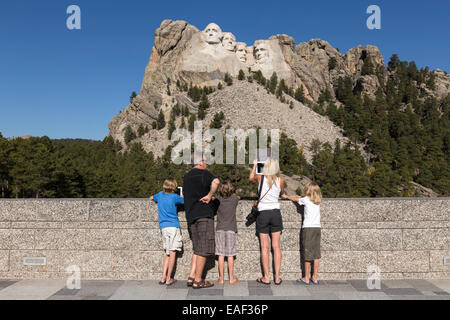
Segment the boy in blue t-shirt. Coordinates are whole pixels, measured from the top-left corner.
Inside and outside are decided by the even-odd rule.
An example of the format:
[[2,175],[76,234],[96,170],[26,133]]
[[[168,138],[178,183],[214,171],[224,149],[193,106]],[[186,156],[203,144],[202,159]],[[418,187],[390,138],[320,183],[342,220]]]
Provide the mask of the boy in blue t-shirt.
[[175,263],[176,255],[176,251],[182,251],[182,239],[179,220],[178,219],[176,204],[184,204],[184,199],[176,193],[178,186],[175,179],[170,178],[164,181],[163,190],[157,194],[149,198],[157,203],[158,211],[158,216],[159,226],[161,230],[163,243],[163,248],[165,252],[163,264],[163,269],[162,278],[159,284],[162,285],[166,284],[168,286],[172,285],[177,281],[172,278],[172,274]]

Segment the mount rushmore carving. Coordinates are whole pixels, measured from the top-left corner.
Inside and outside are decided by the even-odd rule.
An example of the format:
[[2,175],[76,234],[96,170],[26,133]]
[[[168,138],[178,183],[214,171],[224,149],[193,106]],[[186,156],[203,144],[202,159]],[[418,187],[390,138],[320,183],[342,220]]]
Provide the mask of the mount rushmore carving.
[[[164,20],[156,30],[150,60],[146,68],[140,92],[124,110],[113,118],[109,125],[111,136],[120,141],[124,141],[123,132],[130,125],[135,132],[139,126],[151,126],[162,111],[168,122],[172,108],[177,104],[188,107],[191,113],[196,114],[199,106],[189,98],[184,88],[188,86],[209,86],[217,88],[219,83],[223,83],[226,72],[236,78],[241,69],[246,76],[252,76],[253,72],[260,71],[268,80],[275,71],[279,82],[282,78],[288,87],[294,90],[302,88],[306,100],[317,103],[322,92],[327,89],[333,100],[339,77],[349,77],[361,92],[373,98],[380,85],[380,81],[386,83],[390,74],[385,65],[383,57],[377,47],[369,45],[364,47],[360,45],[343,53],[331,46],[327,41],[316,39],[296,44],[293,38],[285,34],[274,35],[268,39],[256,40],[250,46],[230,32],[225,32],[215,23],[209,23],[202,31],[184,21]],[[240,128],[246,128],[252,125],[251,117],[259,113],[258,123],[268,128],[279,127],[297,141],[298,145],[309,145],[308,136],[333,143],[336,138],[344,139],[338,127],[303,104],[288,97],[295,104],[292,110],[273,96],[269,95],[256,84],[245,81],[236,81],[233,85],[223,90],[218,90],[209,96],[211,103],[211,111],[206,115],[205,123],[209,123],[215,112],[224,111],[228,126]],[[167,137],[167,127],[162,130],[153,130],[139,139],[147,151],[152,151],[158,156],[162,154],[169,144]],[[439,70],[435,70],[436,88],[432,93],[438,98],[445,96],[450,85],[450,76]],[[369,60],[378,74],[362,73],[363,66]],[[181,119],[177,119],[176,128],[181,125]]]
[[[223,79],[226,72],[236,77],[241,69],[248,75],[252,72],[260,70],[265,77],[269,79],[275,71],[279,79],[284,79],[286,84],[294,89],[302,87],[306,98],[312,101],[317,101],[321,93],[328,89],[334,96],[334,88],[339,77],[350,77],[362,92],[372,97],[380,85],[380,79],[387,80],[388,74],[383,57],[377,47],[371,45],[355,47],[342,54],[325,40],[314,39],[296,45],[293,38],[285,34],[274,35],[265,40],[257,40],[251,45],[241,42],[232,32],[225,32],[215,23],[209,23],[202,31],[184,21],[164,20],[156,31],[151,57],[145,73],[140,95],[146,99],[161,103],[168,81],[174,84],[177,80],[182,83],[203,86],[217,86]],[[362,74],[363,65],[368,59],[377,70],[377,75]],[[450,80],[442,72],[437,75],[447,84]],[[444,85],[436,94],[441,95],[446,94],[446,89]],[[334,68],[329,68],[329,62],[333,59]]]
[[257,40],[252,47],[243,42],[236,42],[236,37],[230,32],[223,32],[219,25],[210,22],[203,31],[194,34],[188,44],[187,50],[183,53],[181,69],[185,71],[211,73],[217,71],[227,72],[234,76],[238,74],[239,70],[261,71],[265,77],[270,77],[275,71],[283,78],[293,84],[294,75],[285,61],[278,40],[274,39],[270,40]]

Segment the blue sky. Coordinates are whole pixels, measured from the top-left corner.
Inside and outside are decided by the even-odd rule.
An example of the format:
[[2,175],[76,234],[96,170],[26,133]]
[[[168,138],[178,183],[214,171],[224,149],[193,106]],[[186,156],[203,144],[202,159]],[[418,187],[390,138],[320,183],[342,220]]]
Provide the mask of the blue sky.
[[[404,0],[386,1],[375,0],[317,1],[211,1],[77,0],[32,1],[16,0],[0,0],[0,132],[7,137],[27,135],[46,136],[53,138],[81,138],[101,140],[108,134],[108,124],[112,117],[126,106],[132,91],[139,91],[145,68],[149,59],[154,37],[154,32],[163,19],[184,20],[201,29],[214,20],[223,30],[233,32],[238,40],[251,44],[258,39],[265,39],[274,34],[285,33],[295,38],[297,44],[315,38],[326,40],[343,52],[358,45],[378,45],[387,63],[392,53],[398,53],[401,60],[414,60],[419,67],[439,68],[449,73],[450,42],[448,34],[450,30],[450,1],[445,0],[411,1]],[[66,27],[66,8],[73,3],[81,7],[81,30],[70,31]],[[369,30],[366,26],[366,8],[372,4],[380,5],[382,24],[382,30]]]

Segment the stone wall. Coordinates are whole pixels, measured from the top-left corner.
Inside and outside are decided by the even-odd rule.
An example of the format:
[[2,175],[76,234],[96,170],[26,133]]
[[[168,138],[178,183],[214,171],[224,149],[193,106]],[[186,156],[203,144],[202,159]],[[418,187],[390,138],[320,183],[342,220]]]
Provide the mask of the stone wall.
[[[67,278],[66,267],[77,264],[81,269],[83,279],[159,279],[162,265],[162,244],[157,222],[157,209],[153,203],[145,199],[95,199],[71,200],[60,199],[56,200],[0,200],[0,279]],[[322,279],[366,279],[368,266],[377,265],[382,273],[382,278],[450,279],[450,266],[443,263],[444,257],[450,257],[450,198],[426,199],[397,199],[325,199],[321,209],[323,227],[322,240],[322,257],[320,269]],[[236,264],[236,274],[242,279],[256,279],[260,274],[258,239],[255,235],[255,226],[245,227],[244,220],[253,202],[241,201],[238,210],[238,254]],[[299,232],[301,224],[301,209],[291,202],[282,201],[282,212],[285,230],[282,236],[283,261],[282,266],[282,279],[296,279],[300,272]],[[176,278],[185,280],[189,269],[192,249],[186,228],[184,213],[180,213],[184,243],[184,252],[177,262]],[[24,257],[46,257],[46,266],[24,266]],[[218,271],[210,262],[208,278],[215,279]]]

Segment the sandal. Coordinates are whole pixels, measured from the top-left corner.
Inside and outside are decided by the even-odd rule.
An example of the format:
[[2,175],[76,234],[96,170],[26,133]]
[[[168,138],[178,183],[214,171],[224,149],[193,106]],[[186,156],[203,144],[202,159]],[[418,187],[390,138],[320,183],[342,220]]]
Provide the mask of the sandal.
[[174,280],[172,283],[168,284],[166,282],[166,286],[169,287],[177,283],[177,280]]
[[199,289],[213,287],[214,285],[213,283],[203,280],[198,282],[194,281],[192,287],[194,289]]
[[319,279],[317,282],[315,282],[311,280],[309,281],[314,285],[319,285],[320,283]]
[[277,282],[273,282],[276,283],[274,284],[278,286],[282,284],[283,280],[281,278],[280,280],[277,284]]
[[188,287],[192,287],[193,283],[195,280],[194,278],[188,277],[187,285]]
[[259,278],[255,281],[258,283],[266,285],[270,285],[271,284],[270,280],[269,282],[265,282],[261,279],[264,279],[262,278],[263,277]]
[[306,282],[302,280],[304,279],[298,279],[297,278],[296,283],[301,284],[307,285],[311,285],[311,280],[310,282]]

